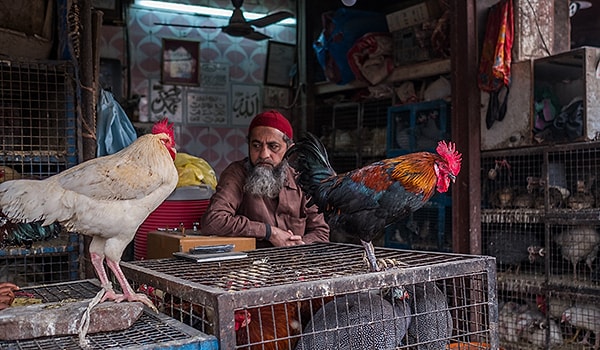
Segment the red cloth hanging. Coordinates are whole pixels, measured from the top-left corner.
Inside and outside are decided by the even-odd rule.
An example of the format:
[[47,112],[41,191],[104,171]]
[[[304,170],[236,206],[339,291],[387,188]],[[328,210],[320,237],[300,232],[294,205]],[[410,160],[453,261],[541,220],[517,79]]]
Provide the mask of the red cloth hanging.
[[[511,78],[512,49],[514,38],[514,27],[513,4],[513,0],[502,0],[492,7],[488,14],[485,36],[480,60],[478,85],[481,90],[489,93],[490,97],[486,119],[486,125],[488,130],[496,120],[500,121],[504,118],[506,111],[506,106]],[[502,103],[499,102],[499,95],[502,88],[506,88],[506,93]]]

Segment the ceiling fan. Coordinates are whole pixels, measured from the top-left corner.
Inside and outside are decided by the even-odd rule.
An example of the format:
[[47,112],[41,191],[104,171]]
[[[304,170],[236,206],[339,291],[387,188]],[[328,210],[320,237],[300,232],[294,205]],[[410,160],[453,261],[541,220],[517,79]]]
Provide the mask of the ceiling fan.
[[213,29],[220,29],[229,35],[237,37],[244,37],[253,40],[262,40],[269,39],[269,36],[255,30],[254,27],[262,28],[288,18],[293,17],[293,13],[286,11],[279,11],[254,20],[247,21],[244,17],[243,13],[241,9],[244,0],[231,0],[234,7],[233,12],[228,24],[224,26],[204,26],[157,23],[157,25],[164,25],[176,27]]

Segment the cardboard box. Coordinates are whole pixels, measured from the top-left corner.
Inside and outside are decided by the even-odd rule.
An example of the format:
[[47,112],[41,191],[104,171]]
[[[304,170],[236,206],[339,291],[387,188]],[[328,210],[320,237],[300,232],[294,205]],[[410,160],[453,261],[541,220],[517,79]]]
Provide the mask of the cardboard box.
[[254,250],[256,247],[255,238],[239,237],[206,236],[192,235],[182,235],[177,232],[150,231],[147,235],[147,259],[170,258],[175,251],[188,252],[191,247],[226,244],[235,244],[233,251],[241,251]]
[[426,0],[413,5],[388,14],[386,16],[387,23],[389,31],[393,32],[422,23],[429,20],[440,17],[441,13],[441,10],[436,0]]

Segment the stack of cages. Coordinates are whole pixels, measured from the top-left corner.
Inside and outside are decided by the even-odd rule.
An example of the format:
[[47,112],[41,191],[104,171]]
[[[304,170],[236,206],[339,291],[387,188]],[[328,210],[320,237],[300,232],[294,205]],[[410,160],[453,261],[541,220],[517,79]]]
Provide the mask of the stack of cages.
[[596,178],[600,167],[599,142],[586,142],[542,147],[484,152],[482,158],[482,240],[485,254],[496,257],[498,265],[499,331],[501,345],[506,349],[543,348],[566,348],[573,349],[598,348],[600,339],[596,334],[600,310],[598,306],[600,277],[597,259],[600,241]]
[[544,295],[547,278],[544,255],[545,241],[545,232],[544,219],[546,199],[542,176],[543,172],[543,149],[529,148],[483,152],[481,161],[482,235],[483,253],[496,258],[498,274],[499,334],[501,346],[505,349],[545,348],[547,329],[539,325],[546,324],[546,318],[538,308],[538,300]]
[[[168,350],[184,349],[189,350],[201,350],[218,349],[216,337],[205,334],[193,328],[183,324],[163,314],[159,314],[146,307],[139,318],[130,326],[124,329],[100,332],[89,332],[85,338],[88,349],[106,349],[137,350],[141,349]],[[62,282],[21,288],[21,299],[29,299],[38,301],[50,308],[55,308],[66,305],[70,302],[89,300],[95,297],[101,289],[100,283],[96,280],[77,280],[79,281]],[[24,334],[15,334],[13,339],[0,339],[0,349],[61,349],[81,349],[82,346],[78,335],[59,335],[39,337],[27,339],[19,339]],[[65,318],[72,317],[66,310]],[[39,335],[48,330],[38,330]],[[74,311],[70,313],[76,315]]]
[[147,292],[162,312],[218,338],[221,349],[416,349],[435,349],[458,348],[481,349],[498,349],[495,260],[491,257],[409,251],[377,247],[375,252],[382,264],[382,271],[370,274],[363,259],[364,251],[361,246],[336,243],[316,243],[309,245],[261,249],[247,252],[247,257],[234,260],[201,263],[178,258],[122,262],[124,272],[136,289]]
[[339,173],[343,173],[385,158],[386,137],[387,109],[392,102],[388,99],[359,102],[344,102],[336,103],[331,107],[323,110],[323,115],[319,117],[321,133],[321,139],[328,151],[332,167]]
[[[74,69],[69,62],[57,61],[26,61],[4,60],[0,62],[0,182],[16,179],[41,179],[51,176],[77,164],[75,93]],[[67,234],[59,224],[42,227],[37,223],[12,225],[5,219],[0,218],[2,226],[2,239],[0,243],[0,280],[15,283],[22,287],[44,283],[75,280],[79,277],[78,257],[79,253],[79,238],[77,234]]]
[[563,321],[562,335],[565,340],[582,349],[586,347],[596,349],[600,347],[600,285],[600,268],[598,258],[598,251],[600,247],[600,196],[600,187],[598,183],[600,175],[600,142],[584,142],[556,146],[548,149],[547,158],[548,188],[558,188],[565,195],[561,205],[549,208],[547,214],[547,253],[549,277],[548,282],[549,296],[548,301],[544,306],[548,307],[552,317]]
[[[444,99],[437,100],[389,107],[387,112],[388,124],[386,143],[386,156],[390,158],[414,152],[423,151],[434,152],[439,140],[449,140],[450,134],[449,115],[449,105]],[[449,193],[441,194],[436,192],[432,199],[420,210],[412,214],[407,218],[387,228],[385,236],[385,246],[394,248],[423,250],[430,251],[451,251],[452,237],[451,197]]]
[[[332,108],[331,120],[329,120],[330,132],[325,134],[323,141],[327,149],[331,165],[338,174],[353,170],[385,158],[386,138],[387,110],[391,103],[387,98],[380,100],[372,100],[361,102],[344,102],[334,104]],[[333,230],[330,235],[331,241],[335,242],[361,244],[357,238],[350,237],[343,232]],[[372,241],[374,245],[383,246],[385,236],[382,234]]]

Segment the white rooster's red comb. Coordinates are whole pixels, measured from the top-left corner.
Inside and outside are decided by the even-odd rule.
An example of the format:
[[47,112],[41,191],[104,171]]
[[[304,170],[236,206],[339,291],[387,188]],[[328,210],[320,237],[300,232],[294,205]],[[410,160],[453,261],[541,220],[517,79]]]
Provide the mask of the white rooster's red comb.
[[164,118],[154,124],[151,132],[154,134],[166,133],[171,139],[172,140],[174,140],[174,134],[173,127],[174,123],[169,124],[168,119],[169,118]]
[[457,175],[460,171],[461,167],[462,155],[457,151],[454,143],[450,142],[446,143],[445,141],[439,141],[436,150],[438,154],[442,157],[448,162],[448,166],[453,175]]

